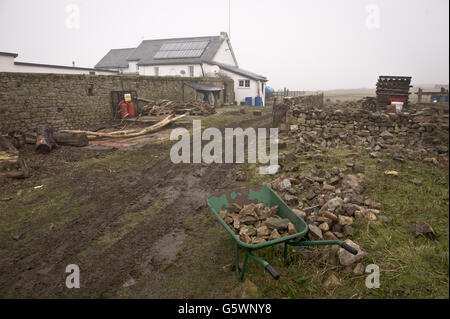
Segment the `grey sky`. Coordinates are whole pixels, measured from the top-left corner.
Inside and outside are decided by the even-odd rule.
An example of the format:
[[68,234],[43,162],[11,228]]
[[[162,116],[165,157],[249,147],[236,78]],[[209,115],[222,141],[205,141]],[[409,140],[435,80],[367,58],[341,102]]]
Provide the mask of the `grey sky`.
[[[354,0],[278,1],[256,0],[231,0],[231,42],[241,68],[269,77],[269,87],[307,90],[373,87],[379,75],[411,75],[414,83],[449,83],[449,0],[394,0],[386,1]],[[144,39],[215,35],[228,30],[228,0],[167,0],[163,1],[115,0],[43,0],[39,1],[23,0],[0,0],[0,51],[15,52],[19,53],[18,61],[70,65],[74,59],[77,66],[93,66],[112,48],[135,47]],[[67,28],[67,21],[70,14],[66,11],[69,4],[76,4],[80,10],[80,28]],[[368,11],[373,3],[379,10],[379,29]]]

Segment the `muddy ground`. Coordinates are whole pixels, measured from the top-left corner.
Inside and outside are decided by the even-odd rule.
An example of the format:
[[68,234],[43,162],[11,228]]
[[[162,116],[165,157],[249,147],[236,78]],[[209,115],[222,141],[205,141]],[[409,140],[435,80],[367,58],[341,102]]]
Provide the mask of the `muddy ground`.
[[[21,151],[35,175],[25,180],[1,180],[0,197],[12,199],[0,202],[0,296],[4,298],[38,297],[43,298],[79,297],[83,298],[128,296],[150,298],[173,297],[214,297],[214,291],[188,294],[182,290],[168,288],[174,286],[176,274],[169,275],[164,270],[168,267],[189,273],[187,266],[192,262],[192,255],[179,253],[203,243],[195,243],[195,234],[212,225],[210,220],[192,219],[193,214],[205,205],[205,201],[212,193],[225,189],[235,181],[236,164],[173,164],[169,159],[170,141],[149,144],[134,150],[122,150],[114,148],[99,149],[60,147],[48,155],[35,154],[31,145]],[[262,117],[243,119],[242,115],[235,115],[233,127],[270,127],[270,113]],[[65,285],[66,276],[65,269],[68,264],[79,264],[82,289],[67,289]],[[222,257],[223,251],[212,252],[218,269],[231,258]],[[222,274],[224,280],[230,280],[229,289],[236,283],[232,274]],[[44,187],[34,189],[38,184]],[[188,236],[194,240],[186,241]]]

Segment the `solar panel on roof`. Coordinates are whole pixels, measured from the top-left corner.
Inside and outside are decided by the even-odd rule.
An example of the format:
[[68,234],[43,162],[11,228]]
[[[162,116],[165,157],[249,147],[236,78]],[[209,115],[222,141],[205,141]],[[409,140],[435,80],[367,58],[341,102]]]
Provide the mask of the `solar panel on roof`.
[[167,43],[163,44],[157,53],[155,54],[154,59],[189,58],[193,58],[201,56],[208,45],[209,41],[187,41],[183,42],[179,42]]

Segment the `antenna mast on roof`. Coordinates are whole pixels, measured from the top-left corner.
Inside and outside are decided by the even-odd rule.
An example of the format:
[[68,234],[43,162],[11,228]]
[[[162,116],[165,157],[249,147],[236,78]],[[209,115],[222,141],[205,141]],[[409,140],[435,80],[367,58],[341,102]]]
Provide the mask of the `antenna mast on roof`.
[[231,37],[231,0],[229,0],[229,30],[228,35],[230,39]]

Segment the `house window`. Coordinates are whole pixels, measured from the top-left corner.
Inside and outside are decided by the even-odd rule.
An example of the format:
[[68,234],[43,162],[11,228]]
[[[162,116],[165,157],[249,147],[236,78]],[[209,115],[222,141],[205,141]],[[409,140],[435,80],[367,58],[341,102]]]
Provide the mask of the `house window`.
[[189,66],[189,75],[190,77],[194,77],[194,66]]
[[155,76],[159,76],[159,67],[154,67],[154,72]]
[[242,88],[250,88],[250,80],[239,80],[239,87]]

